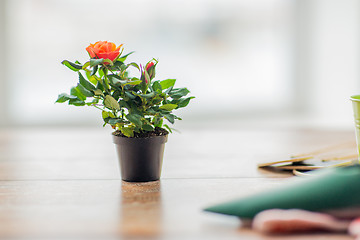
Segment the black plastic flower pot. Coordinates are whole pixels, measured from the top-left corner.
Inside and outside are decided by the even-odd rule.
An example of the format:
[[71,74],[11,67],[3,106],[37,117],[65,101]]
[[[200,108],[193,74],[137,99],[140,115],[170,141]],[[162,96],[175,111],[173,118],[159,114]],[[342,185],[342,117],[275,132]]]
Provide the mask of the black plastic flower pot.
[[167,141],[167,135],[163,136],[155,136],[144,138],[130,138],[118,136],[113,135],[113,142],[115,143],[119,161],[122,180],[130,182],[145,182],[160,180],[165,144]]

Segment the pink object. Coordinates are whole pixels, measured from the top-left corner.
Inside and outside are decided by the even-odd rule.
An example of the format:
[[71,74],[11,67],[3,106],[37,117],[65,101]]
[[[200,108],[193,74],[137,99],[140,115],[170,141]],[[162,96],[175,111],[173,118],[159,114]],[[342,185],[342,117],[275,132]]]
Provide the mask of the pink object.
[[320,230],[324,231],[334,231],[338,232],[347,230],[350,222],[346,220],[340,220],[335,218],[330,215],[322,213],[312,212],[303,210],[295,209],[286,210],[276,209],[272,209],[270,210],[266,210],[256,215],[253,221],[252,225],[253,229],[263,233],[272,234],[290,233],[297,232],[304,232]]
[[358,237],[359,240],[360,238],[360,218],[356,218],[358,219],[353,220],[350,225],[348,229],[348,230],[350,234]]

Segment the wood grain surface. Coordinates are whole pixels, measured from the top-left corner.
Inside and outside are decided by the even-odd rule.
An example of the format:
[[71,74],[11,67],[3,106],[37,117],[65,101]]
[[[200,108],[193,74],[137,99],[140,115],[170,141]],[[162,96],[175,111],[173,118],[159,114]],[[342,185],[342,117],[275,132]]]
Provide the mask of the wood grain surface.
[[160,181],[145,183],[129,183],[121,181],[114,145],[111,141],[110,130],[101,128],[97,129],[54,128],[28,129],[0,129],[0,239],[230,239],[353,239],[345,234],[333,234],[327,233],[281,236],[264,236],[243,227],[239,219],[231,217],[202,212],[202,208],[212,204],[246,195],[281,185],[292,180],[292,173],[279,173],[256,168],[258,163],[286,159],[291,155],[314,151],[333,145],[354,141],[354,132],[312,130],[306,129],[238,129],[234,131],[223,129],[212,131],[205,129],[185,129],[181,134],[175,133],[170,136],[166,145],[162,177]]

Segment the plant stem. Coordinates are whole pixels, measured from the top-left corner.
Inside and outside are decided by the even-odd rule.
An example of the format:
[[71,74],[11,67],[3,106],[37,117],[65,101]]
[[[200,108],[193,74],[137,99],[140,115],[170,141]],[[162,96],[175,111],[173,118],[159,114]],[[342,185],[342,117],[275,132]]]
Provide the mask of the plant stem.
[[92,106],[102,111],[105,109],[102,109],[95,104],[93,105]]

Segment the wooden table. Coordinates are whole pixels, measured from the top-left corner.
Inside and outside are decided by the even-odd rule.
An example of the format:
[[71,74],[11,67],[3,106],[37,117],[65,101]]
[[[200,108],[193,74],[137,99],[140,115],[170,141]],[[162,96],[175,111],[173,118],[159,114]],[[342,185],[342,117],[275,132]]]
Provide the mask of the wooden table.
[[257,169],[256,163],[287,158],[292,154],[310,151],[332,145],[354,140],[354,132],[309,130],[305,129],[282,129],[270,130],[262,127],[256,129],[238,128],[234,131],[227,129],[214,130],[194,128],[183,129],[182,134],[175,133],[170,136],[166,147],[161,181],[146,183],[127,183],[120,180],[117,160],[109,129],[98,128],[12,129],[0,129],[0,239],[172,239],[251,239],[353,239],[345,234],[309,234],[297,236],[264,236],[248,229],[241,228],[241,223],[237,218],[202,212],[203,207],[280,185],[290,180],[291,174],[280,174]]

